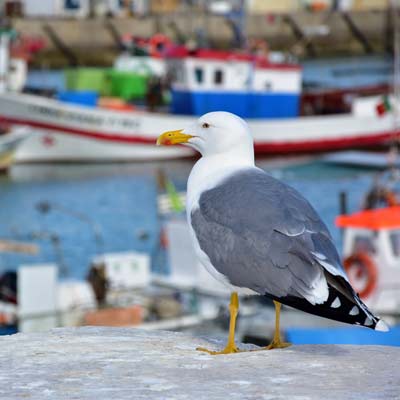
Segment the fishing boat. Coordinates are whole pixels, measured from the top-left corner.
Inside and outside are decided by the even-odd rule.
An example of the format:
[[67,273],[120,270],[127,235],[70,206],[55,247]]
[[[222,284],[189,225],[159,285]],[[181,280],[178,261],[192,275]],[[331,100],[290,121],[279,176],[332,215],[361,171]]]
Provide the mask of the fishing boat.
[[0,132],[0,173],[5,171],[11,166],[15,159],[15,154],[17,149],[21,144],[29,135],[27,129],[23,127],[11,129],[6,129]]
[[[181,147],[156,147],[155,142],[160,132],[185,127],[195,122],[195,118],[191,117],[149,112],[136,110],[131,112],[110,110],[65,103],[54,99],[19,93],[0,93],[0,119],[14,126],[29,126],[32,135],[16,151],[16,161],[21,162],[62,161],[124,161],[166,159],[193,156],[191,150]],[[255,150],[257,154],[282,154],[324,151],[349,148],[374,146],[388,142],[398,131],[393,129],[392,119],[390,115],[379,117],[372,115],[368,117],[353,115],[259,120],[249,120],[250,129],[254,136]]]
[[[183,128],[195,122],[197,116],[209,111],[220,110],[233,112],[248,120],[253,137],[257,154],[284,154],[304,152],[315,152],[346,148],[375,146],[389,141],[398,132],[393,127],[393,119],[390,113],[378,115],[373,108],[370,114],[354,112],[346,115],[298,117],[301,87],[301,69],[295,64],[273,64],[255,55],[209,50],[200,50],[194,53],[182,48],[171,56],[168,62],[173,79],[171,94],[171,112],[152,112],[140,107],[117,107],[102,103],[96,94],[78,92],[56,98],[52,98],[4,90],[0,94],[0,120],[14,126],[28,126],[33,133],[19,148],[15,157],[18,162],[128,161],[165,159],[194,156],[190,149],[182,147],[155,147],[155,141],[161,131]],[[6,42],[0,41],[2,58],[7,56]]]
[[369,307],[378,313],[399,316],[400,304],[400,274],[399,270],[400,260],[400,204],[397,193],[388,186],[383,186],[376,182],[371,191],[367,194],[364,209],[351,214],[344,214],[337,217],[336,225],[343,230],[343,264],[352,285]]

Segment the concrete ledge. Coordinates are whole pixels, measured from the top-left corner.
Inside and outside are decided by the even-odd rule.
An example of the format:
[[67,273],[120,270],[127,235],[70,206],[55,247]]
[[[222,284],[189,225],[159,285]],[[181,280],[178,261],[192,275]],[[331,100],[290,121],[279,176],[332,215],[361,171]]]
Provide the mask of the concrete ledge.
[[219,348],[223,343],[197,338],[179,333],[113,328],[56,329],[49,333],[31,334],[19,334],[0,338],[0,399],[8,399],[134,399],[265,399],[325,399],[400,399],[400,348],[372,346],[295,346],[282,350],[250,352],[224,356],[212,356],[194,351],[200,345],[212,348]]

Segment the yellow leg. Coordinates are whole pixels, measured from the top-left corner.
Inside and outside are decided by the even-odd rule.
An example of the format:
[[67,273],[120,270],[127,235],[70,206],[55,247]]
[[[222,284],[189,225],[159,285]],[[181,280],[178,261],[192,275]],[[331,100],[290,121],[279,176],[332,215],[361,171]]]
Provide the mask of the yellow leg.
[[274,336],[272,342],[264,349],[271,350],[269,349],[280,348],[285,348],[291,345],[291,343],[281,341],[280,332],[280,315],[281,303],[278,302],[274,300],[275,310],[276,313],[275,318],[275,331]]
[[238,312],[239,306],[238,294],[234,291],[231,296],[229,308],[230,312],[230,321],[228,341],[226,346],[224,350],[220,351],[211,351],[207,349],[200,347],[196,349],[200,351],[206,352],[212,355],[237,353],[237,352],[241,351],[236,347],[234,338],[235,334],[235,330],[236,320]]

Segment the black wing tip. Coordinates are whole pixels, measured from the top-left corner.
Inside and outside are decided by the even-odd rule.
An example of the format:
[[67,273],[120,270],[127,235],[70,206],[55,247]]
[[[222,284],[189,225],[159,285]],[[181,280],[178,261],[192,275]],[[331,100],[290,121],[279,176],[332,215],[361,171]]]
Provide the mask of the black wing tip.
[[389,325],[383,320],[381,319],[379,319],[374,328],[374,330],[382,332],[388,332],[390,329]]
[[361,326],[378,331],[386,332],[390,329],[387,324],[381,319],[375,316],[367,307],[355,293],[353,301],[352,301],[334,288],[330,287],[328,300],[321,304],[312,304],[306,299],[293,296],[290,296],[279,298],[266,294],[267,297],[271,297],[275,300],[292,307],[309,313],[315,315],[329,319],[354,325]]

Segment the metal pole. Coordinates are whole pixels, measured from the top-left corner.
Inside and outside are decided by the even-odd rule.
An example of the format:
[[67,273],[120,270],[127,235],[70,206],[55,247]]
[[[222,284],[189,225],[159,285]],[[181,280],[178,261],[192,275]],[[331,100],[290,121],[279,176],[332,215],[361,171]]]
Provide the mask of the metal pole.
[[[339,194],[339,201],[340,215],[344,215],[348,214],[348,213],[347,192],[343,191],[342,190]],[[343,227],[342,229],[341,227],[340,230],[341,239],[343,239],[344,231]]]
[[10,40],[8,32],[1,32],[0,35],[0,93],[6,92],[7,88],[7,83],[9,64],[9,40]]
[[399,110],[400,104],[400,37],[398,11],[399,13],[399,0],[391,0],[391,3],[390,3],[392,11],[393,21],[394,59],[393,86],[393,119],[394,129],[396,132],[399,127],[400,109]]
[[347,193],[343,191],[341,192],[340,193],[340,214],[343,215],[347,214],[348,213],[347,200]]

